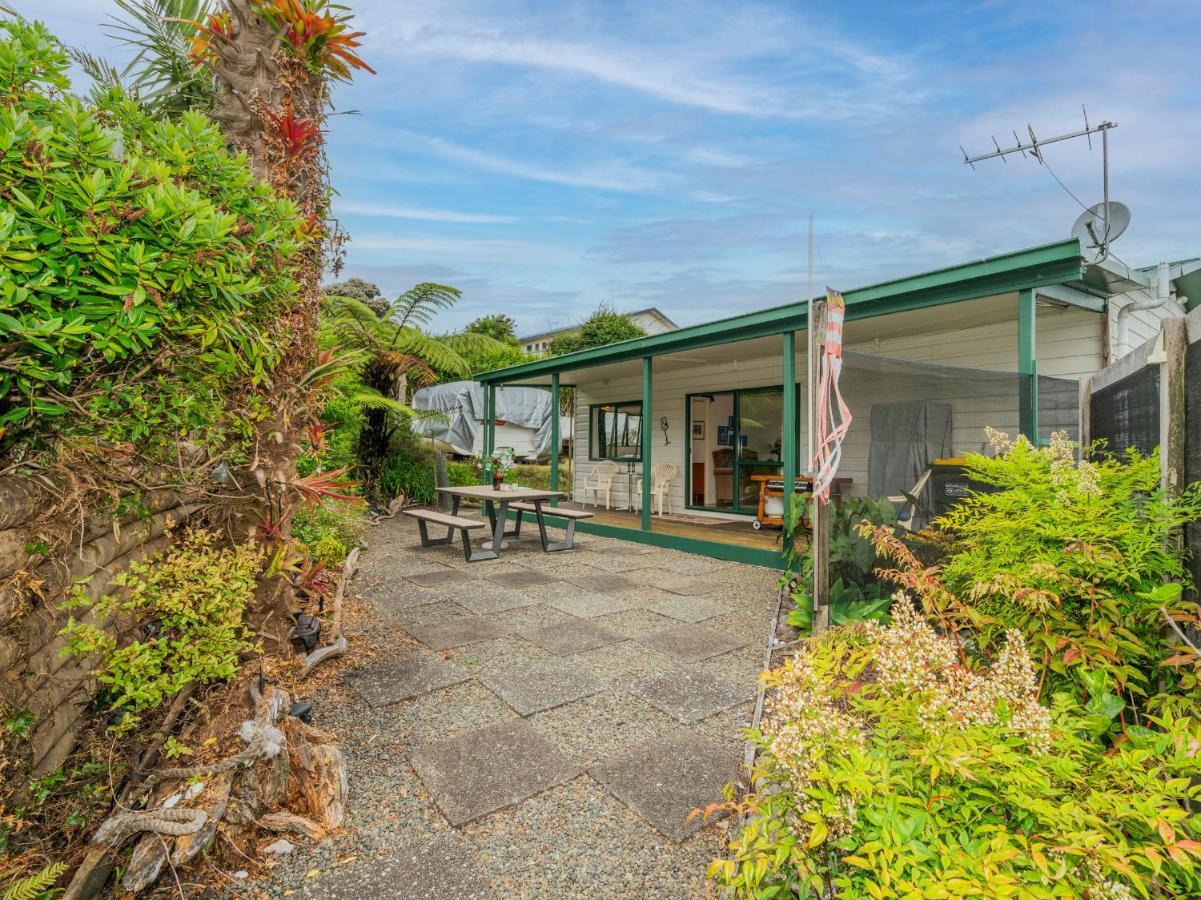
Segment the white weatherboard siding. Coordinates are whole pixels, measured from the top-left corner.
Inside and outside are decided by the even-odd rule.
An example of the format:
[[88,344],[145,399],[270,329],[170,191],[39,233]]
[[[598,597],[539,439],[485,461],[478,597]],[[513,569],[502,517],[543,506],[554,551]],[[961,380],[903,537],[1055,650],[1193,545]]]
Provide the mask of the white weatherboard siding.
[[1159,334],[1163,321],[1180,314],[1177,304],[1167,304],[1151,309],[1133,311],[1119,320],[1119,311],[1124,307],[1137,303],[1149,302],[1153,297],[1149,291],[1133,291],[1112,297],[1109,304],[1109,328],[1111,348],[1110,359],[1115,361]]
[[[954,452],[980,451],[985,445],[984,427],[988,425],[1016,434],[1018,426],[1017,378],[989,377],[972,380],[951,377],[935,397],[907,382],[903,374],[874,371],[871,363],[865,368],[851,355],[847,356],[842,392],[857,419],[845,444],[841,474],[855,479],[855,493],[866,493],[870,411],[873,404],[932,398],[951,404]],[[688,353],[657,358],[652,363],[652,412],[647,425],[652,435],[652,463],[671,462],[679,469],[671,490],[672,508],[677,511],[685,510],[686,417],[685,398],[688,394],[779,385],[784,371],[780,354],[760,351],[752,360],[743,359],[739,343],[725,346],[727,361],[688,362]],[[856,330],[868,321],[878,333],[883,319],[849,323],[846,329],[847,349],[891,358],[1010,373],[1017,372],[1017,317],[983,325],[856,341]],[[1102,368],[1102,315],[1078,309],[1040,303],[1036,321],[1039,374],[1074,380]],[[628,365],[619,377],[606,377],[604,368],[576,374],[575,464],[575,496],[582,497],[582,481],[590,471],[588,422],[590,405],[641,399],[641,376]],[[615,482],[614,505],[627,505],[625,464]],[[798,445],[804,455],[805,391],[800,392]],[[806,371],[805,354],[798,353],[795,364],[798,380],[803,381]],[[664,415],[668,421],[669,444],[665,446],[659,422]],[[805,348],[805,333],[797,333],[797,347]],[[900,331],[906,313],[894,317]]]

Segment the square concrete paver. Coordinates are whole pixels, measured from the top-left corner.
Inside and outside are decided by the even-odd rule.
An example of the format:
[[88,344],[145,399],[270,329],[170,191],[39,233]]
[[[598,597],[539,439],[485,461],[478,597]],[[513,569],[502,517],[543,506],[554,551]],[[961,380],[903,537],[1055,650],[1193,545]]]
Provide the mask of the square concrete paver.
[[681,841],[708,824],[699,814],[686,822],[689,813],[721,800],[724,785],[736,778],[739,764],[738,756],[714,741],[690,732],[680,732],[641,746],[589,768],[588,773],[620,800],[648,821],[659,831],[672,840]]
[[635,639],[645,645],[669,654],[687,662],[695,662],[745,646],[749,642],[698,624],[689,624],[661,630]]
[[689,555],[669,560],[663,566],[672,571],[687,575],[700,575],[718,572],[728,565],[704,556],[689,554]]
[[637,587],[637,583],[629,578],[615,574],[599,574],[595,575],[572,575],[568,580],[579,588],[592,593],[608,593],[626,590],[630,588]]
[[450,622],[433,624],[411,625],[406,627],[406,631],[414,638],[434,650],[445,650],[473,643],[494,639],[508,633],[502,626],[490,620],[475,616],[467,616]]
[[584,593],[574,589],[570,586],[566,586],[566,591],[562,596],[546,601],[546,605],[580,618],[590,618],[625,611],[633,608],[634,604],[626,598],[609,594]]
[[536,604],[537,598],[487,581],[475,581],[471,583],[454,584],[447,587],[445,594],[456,602],[475,613],[480,615],[503,612]]
[[519,590],[523,588],[547,583],[557,580],[553,576],[538,572],[526,570],[522,571],[504,572],[488,576],[487,580],[499,585],[509,588]]
[[607,682],[579,671],[578,667],[568,664],[551,664],[526,667],[481,675],[479,680],[522,716],[549,709],[592,695],[607,688]]
[[453,830],[436,835],[429,843],[407,847],[392,854],[361,859],[349,865],[323,871],[319,877],[306,883],[296,896],[310,900],[358,900],[368,898],[453,898],[457,900],[484,900],[494,895],[488,884],[471,860],[471,850]]
[[514,719],[471,732],[454,739],[429,745],[418,750],[410,759],[414,769],[449,822],[456,827],[494,811],[517,803],[540,792],[577,776],[581,770],[555,749],[553,745],[524,719]]
[[471,673],[438,657],[413,650],[388,661],[369,665],[347,677],[353,689],[372,707],[383,706],[409,699],[470,679]]
[[473,580],[473,576],[466,572],[452,568],[433,570],[405,576],[406,580],[422,587],[438,587],[459,581],[468,580]]
[[726,604],[711,597],[683,596],[668,594],[645,604],[645,608],[656,613],[681,621],[691,623],[703,621],[728,612],[729,608]]
[[624,637],[586,619],[574,619],[566,622],[526,632],[524,637],[541,647],[560,656],[564,656],[605,646],[625,640]]
[[722,588],[721,582],[713,578],[707,578],[698,576],[676,575],[657,579],[653,583],[661,589],[675,594],[687,596],[699,596],[717,591]]
[[687,724],[701,720],[742,702],[753,696],[756,688],[752,683],[743,689],[702,669],[686,668],[671,671],[640,682],[631,688],[631,693],[641,697],[659,709],[681,722]]

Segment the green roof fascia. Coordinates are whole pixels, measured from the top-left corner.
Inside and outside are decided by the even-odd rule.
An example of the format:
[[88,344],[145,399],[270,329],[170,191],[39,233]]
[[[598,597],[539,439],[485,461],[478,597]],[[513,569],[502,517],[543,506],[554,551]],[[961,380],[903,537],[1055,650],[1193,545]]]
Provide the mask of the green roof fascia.
[[[1045,285],[1079,280],[1084,269],[1078,239],[1071,239],[843,292],[849,319],[859,319],[980,298]],[[660,334],[634,339],[482,373],[475,377],[482,382],[501,382],[590,367],[771,335],[806,328],[807,301],[801,301]]]

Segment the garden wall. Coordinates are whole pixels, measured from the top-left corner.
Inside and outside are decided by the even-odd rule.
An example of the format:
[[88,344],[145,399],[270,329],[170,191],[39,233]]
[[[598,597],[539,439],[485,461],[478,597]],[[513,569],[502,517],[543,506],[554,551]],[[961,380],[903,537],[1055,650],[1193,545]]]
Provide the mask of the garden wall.
[[[152,555],[165,545],[167,525],[192,513],[199,507],[172,491],[161,491],[142,497],[138,511],[122,517],[96,514],[73,523],[71,545],[63,553],[48,555],[34,526],[55,500],[49,491],[32,478],[0,477],[0,695],[9,710],[29,710],[35,717],[28,745],[34,775],[54,771],[72,750],[95,687],[89,664],[61,654],[65,641],[57,635],[70,613],[60,608],[75,583],[88,579],[81,589],[91,598],[99,597],[130,562]],[[90,621],[91,611],[77,615]],[[115,629],[119,623],[111,621],[105,627]]]

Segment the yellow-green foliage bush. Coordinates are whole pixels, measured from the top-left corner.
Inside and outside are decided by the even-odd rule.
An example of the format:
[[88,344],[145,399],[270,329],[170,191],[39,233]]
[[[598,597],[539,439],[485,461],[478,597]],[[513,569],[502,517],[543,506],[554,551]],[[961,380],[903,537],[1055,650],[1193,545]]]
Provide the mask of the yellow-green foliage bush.
[[170,548],[144,563],[134,563],[112,583],[123,590],[105,595],[93,604],[80,592],[67,604],[73,608],[90,607],[100,623],[117,616],[123,626],[119,637],[95,624],[77,621],[73,614],[62,632],[68,637],[65,652],[81,659],[97,659],[96,673],[111,707],[127,711],[120,725],[126,730],[136,725],[139,713],[158,705],[194,680],[204,684],[230,679],[236,674],[239,654],[254,648],[251,636],[243,623],[244,610],[252,598],[261,565],[261,552],[251,543],[228,548],[217,546],[213,533],[194,529],[181,536]]
[[366,527],[361,506],[327,500],[319,506],[303,507],[298,510],[292,524],[292,536],[297,540],[308,555],[327,565],[338,565],[342,563],[351,549],[359,545]]
[[1049,447],[1035,449],[1023,437],[1012,443],[993,432],[996,456],[969,455],[966,468],[971,477],[995,489],[969,498],[936,524],[951,540],[951,551],[937,574],[945,588],[958,599],[967,626],[987,651],[1012,627],[1021,630],[1040,666],[1046,669],[1051,689],[1061,689],[1075,668],[1106,671],[1114,686],[1142,699],[1154,693],[1162,662],[1175,651],[1164,635],[1163,607],[1185,617],[1197,610],[1195,602],[1180,595],[1188,570],[1170,538],[1173,532],[1201,515],[1201,485],[1189,486],[1173,499],[1160,490],[1160,456],[1132,453],[1121,459],[1103,456],[1079,463],[1065,434],[1054,435]]
[[1039,703],[1037,676],[1020,630],[1008,632],[991,667],[964,668],[957,645],[936,633],[903,597],[897,597],[890,626],[868,623],[832,631],[768,676],[770,702],[756,739],[761,753],[755,772],[755,790],[737,808],[749,818],[732,843],[733,859],[714,862],[710,873],[739,897],[1116,897],[1201,895],[1201,813],[1201,724],[1189,717],[1149,720],[1112,746],[1098,737],[1122,706],[1099,679],[1085,704],[1069,693],[1058,693],[1047,707]]

